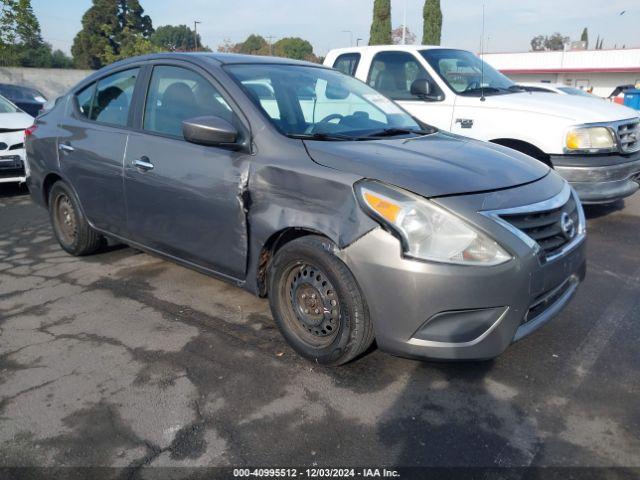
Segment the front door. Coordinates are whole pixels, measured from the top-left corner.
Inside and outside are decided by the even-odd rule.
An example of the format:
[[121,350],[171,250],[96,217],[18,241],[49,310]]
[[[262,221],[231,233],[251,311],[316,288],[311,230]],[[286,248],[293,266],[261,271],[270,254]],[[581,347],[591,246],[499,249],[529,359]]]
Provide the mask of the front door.
[[[384,95],[400,104],[403,108],[420,121],[446,131],[450,131],[455,97],[451,95],[445,96],[431,76],[417,58],[409,52],[397,51],[385,51],[375,55],[372,61],[367,81],[369,85],[379,91]],[[411,84],[417,79],[428,79],[438,90],[442,100],[436,101],[427,101],[411,94]]]
[[126,235],[126,217],[122,173],[123,159],[127,142],[130,106],[139,69],[134,68],[118,72],[103,78],[80,91],[75,95],[69,108],[73,110],[72,114],[67,116],[60,125],[61,132],[58,138],[59,158],[61,170],[76,191],[85,214],[93,226],[105,231],[119,235]]
[[244,279],[247,250],[247,229],[240,191],[247,165],[245,154],[221,148],[191,144],[183,140],[181,120],[208,115],[217,115],[235,124],[239,123],[234,113],[218,90],[203,75],[186,67],[157,64],[153,69],[146,98],[142,128],[143,132],[132,133],[129,138],[125,160],[125,190],[129,230],[131,239],[158,251],[236,279]]

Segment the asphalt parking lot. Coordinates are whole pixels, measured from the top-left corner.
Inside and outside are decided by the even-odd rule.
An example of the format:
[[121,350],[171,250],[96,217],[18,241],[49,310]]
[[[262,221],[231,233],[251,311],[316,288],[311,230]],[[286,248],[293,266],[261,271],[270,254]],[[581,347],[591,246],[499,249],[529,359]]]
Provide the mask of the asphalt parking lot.
[[478,466],[640,466],[640,248],[640,194],[615,207],[588,210],[588,275],[571,304],[558,318],[493,361],[465,363],[427,363],[393,357],[376,350],[342,368],[326,369],[301,360],[289,349],[273,324],[266,302],[224,283],[126,247],[111,247],[97,255],[80,259],[66,255],[53,239],[46,211],[34,205],[24,191],[0,184],[0,466],[51,465],[132,466],[143,479],[153,466],[249,465],[348,466],[385,465]]

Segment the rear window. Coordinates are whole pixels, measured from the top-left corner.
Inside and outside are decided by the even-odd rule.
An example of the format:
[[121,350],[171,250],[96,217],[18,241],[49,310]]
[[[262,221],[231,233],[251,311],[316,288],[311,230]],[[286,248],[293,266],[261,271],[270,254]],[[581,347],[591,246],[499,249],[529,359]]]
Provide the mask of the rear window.
[[94,97],[95,87],[95,83],[76,94],[76,98],[78,103],[78,109],[81,115],[86,118],[89,118],[91,110]]
[[103,78],[76,94],[80,114],[87,119],[118,126],[127,126],[129,112],[139,68],[128,70],[118,72]]
[[334,63],[333,68],[343,73],[354,77],[361,57],[359,53],[347,53],[338,56]]

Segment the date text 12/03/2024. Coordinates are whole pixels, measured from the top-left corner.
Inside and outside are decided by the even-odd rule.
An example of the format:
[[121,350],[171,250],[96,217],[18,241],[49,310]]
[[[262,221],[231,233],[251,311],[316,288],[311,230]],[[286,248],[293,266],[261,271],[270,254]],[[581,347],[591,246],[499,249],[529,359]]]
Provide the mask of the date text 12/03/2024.
[[363,468],[359,469],[349,468],[345,469],[337,468],[309,468],[305,469],[287,468],[257,468],[255,469],[233,469],[233,476],[237,478],[249,477],[268,478],[293,478],[297,477],[318,478],[354,478],[358,477],[367,478],[396,478],[400,476],[399,472],[395,470],[383,468]]

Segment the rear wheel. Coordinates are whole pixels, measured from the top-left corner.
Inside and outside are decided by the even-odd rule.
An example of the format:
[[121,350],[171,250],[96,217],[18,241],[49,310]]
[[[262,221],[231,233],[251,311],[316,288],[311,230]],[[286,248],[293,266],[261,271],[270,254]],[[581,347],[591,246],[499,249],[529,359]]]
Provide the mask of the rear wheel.
[[82,213],[77,200],[71,189],[63,181],[58,181],[51,188],[48,201],[50,218],[55,236],[62,248],[70,254],[78,256],[91,254],[99,249],[104,238],[91,227]]
[[353,276],[347,266],[329,251],[331,245],[328,240],[317,236],[307,236],[295,240],[285,245],[277,252],[269,269],[269,297],[272,313],[281,332],[290,345],[303,357],[323,365],[339,365],[349,361],[363,352],[371,345],[374,337],[366,303]]

